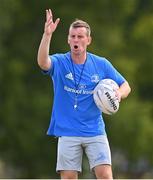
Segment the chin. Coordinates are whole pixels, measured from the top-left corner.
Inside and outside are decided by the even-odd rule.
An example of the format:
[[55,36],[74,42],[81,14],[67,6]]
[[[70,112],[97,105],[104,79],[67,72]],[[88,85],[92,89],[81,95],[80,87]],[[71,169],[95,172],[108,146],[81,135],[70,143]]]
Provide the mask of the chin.
[[81,51],[74,49],[70,51],[72,52],[72,53],[77,55],[81,54]]

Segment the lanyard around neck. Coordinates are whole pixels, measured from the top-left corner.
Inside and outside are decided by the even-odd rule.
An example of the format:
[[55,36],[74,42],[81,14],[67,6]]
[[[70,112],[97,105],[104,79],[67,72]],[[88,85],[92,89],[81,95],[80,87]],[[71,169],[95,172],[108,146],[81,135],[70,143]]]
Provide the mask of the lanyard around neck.
[[82,77],[86,62],[87,62],[87,58],[85,61],[81,70],[81,71],[78,82],[77,84],[76,79],[76,75],[74,66],[72,58],[71,57],[71,61],[73,72],[74,81],[75,87],[75,94],[74,107],[75,111],[76,110],[78,106],[78,95],[77,91],[79,88],[79,87]]
[[[81,72],[79,77],[78,84],[76,80],[76,75],[74,65],[72,58],[71,57],[71,61],[73,72],[73,74],[75,86],[75,90],[78,90],[78,88],[80,84],[82,77],[85,66],[87,59],[85,61],[81,70]],[[76,92],[76,94],[77,94],[77,93]]]

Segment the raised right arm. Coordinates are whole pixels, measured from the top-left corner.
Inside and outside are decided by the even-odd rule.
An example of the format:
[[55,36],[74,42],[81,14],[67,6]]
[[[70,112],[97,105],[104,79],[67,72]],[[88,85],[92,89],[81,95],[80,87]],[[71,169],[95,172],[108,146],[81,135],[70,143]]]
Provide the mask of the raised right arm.
[[53,32],[55,31],[58,24],[60,20],[58,17],[54,23],[53,21],[53,17],[51,9],[47,10],[46,11],[46,20],[44,30],[43,37],[42,37],[38,51],[37,60],[38,64],[40,67],[40,68],[44,70],[48,70],[51,66],[51,60],[49,56],[49,54],[50,44]]

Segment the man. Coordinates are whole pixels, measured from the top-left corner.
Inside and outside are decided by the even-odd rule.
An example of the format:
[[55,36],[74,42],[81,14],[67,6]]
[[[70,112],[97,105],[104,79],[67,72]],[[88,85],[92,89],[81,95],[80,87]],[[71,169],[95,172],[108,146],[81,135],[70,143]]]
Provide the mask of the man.
[[52,34],[55,31],[60,20],[59,17],[54,23],[52,12],[50,9],[46,11],[46,19],[43,37],[42,38],[38,52],[38,63],[44,73],[49,75],[52,78],[54,87],[54,99],[51,122],[47,134],[58,137],[58,143],[57,170],[59,172],[62,179],[78,179],[78,172],[81,172],[81,168],[83,147],[89,160],[90,167],[95,173],[97,179],[112,179],[111,156],[103,119],[100,111],[95,104],[93,98],[93,90],[101,79],[110,78],[117,82],[120,88],[115,92],[119,100],[127,97],[130,92],[130,88],[127,81],[123,77],[111,64],[109,61],[102,57],[97,56],[91,53],[87,52],[87,47],[91,42],[91,37],[90,35],[91,31],[89,25],[85,22],[81,20],[76,20],[70,25],[68,37],[68,43],[71,51],[64,54],[54,54],[49,57],[49,50]]

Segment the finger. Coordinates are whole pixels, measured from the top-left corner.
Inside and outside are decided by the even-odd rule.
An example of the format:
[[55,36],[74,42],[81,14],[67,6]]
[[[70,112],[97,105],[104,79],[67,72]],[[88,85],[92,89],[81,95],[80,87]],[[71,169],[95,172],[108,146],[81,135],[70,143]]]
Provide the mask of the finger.
[[47,23],[53,22],[52,17],[51,19],[50,14],[47,21]]
[[50,20],[46,23],[46,27],[48,27],[54,23]]
[[60,18],[57,18],[55,22],[56,27],[60,21]]
[[119,103],[121,100],[121,95],[119,91],[116,91],[116,98],[117,96]]
[[49,15],[53,22],[53,17],[51,9],[49,9]]
[[51,17],[50,14],[49,10],[46,10],[46,21],[50,21],[49,20],[53,18]]
[[48,21],[49,17],[49,13],[47,9],[46,11],[46,21]]

